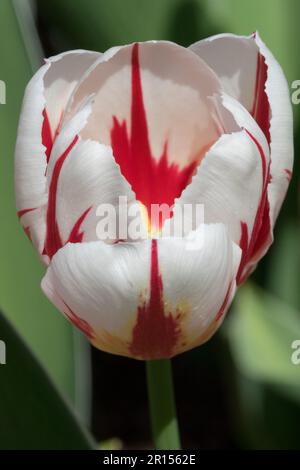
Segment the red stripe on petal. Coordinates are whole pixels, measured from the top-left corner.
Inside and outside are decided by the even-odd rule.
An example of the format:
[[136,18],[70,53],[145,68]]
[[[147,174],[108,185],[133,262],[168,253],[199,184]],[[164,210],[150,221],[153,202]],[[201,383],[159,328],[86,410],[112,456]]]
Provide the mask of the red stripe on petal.
[[270,107],[268,98],[265,89],[265,85],[267,80],[267,76],[268,68],[265,61],[264,57],[258,52],[257,60],[256,77],[255,92],[253,105],[251,113],[254,118],[264,133],[269,144],[270,144]]
[[290,182],[292,178],[293,173],[292,172],[290,169],[284,169],[285,174],[286,173],[288,181]]
[[18,219],[19,218],[20,218],[27,213],[31,212],[32,211],[36,210],[36,208],[26,208],[28,209],[23,209],[17,212]]
[[[17,212],[17,215],[20,220],[24,215],[33,211],[37,209],[35,208],[26,208],[28,209],[23,209]],[[32,241],[30,230],[30,226],[23,226],[23,229],[29,240]]]
[[253,237],[253,243],[251,247],[250,255],[250,259],[255,258],[260,251],[267,245],[269,241],[271,236],[271,230],[270,213],[269,201],[266,195],[265,202],[260,205],[258,216],[259,220],[255,228],[256,230]]
[[241,222],[241,236],[240,240],[239,245],[242,251],[242,254],[240,264],[237,275],[237,284],[239,285],[242,281],[242,276],[244,269],[246,263],[248,258],[248,227],[246,223],[242,221]]
[[249,259],[253,258],[257,252],[259,252],[266,243],[270,235],[271,230],[271,226],[269,212],[269,203],[268,199],[267,190],[270,178],[270,162],[267,166],[265,155],[262,147],[255,137],[248,131],[246,131],[256,145],[259,151],[261,158],[262,167],[263,185],[261,197],[253,227],[249,247]]
[[[266,247],[270,239],[271,233],[271,226],[269,208],[269,204],[267,190],[270,179],[270,162],[267,166],[266,158],[262,147],[255,137],[247,130],[245,130],[257,147],[261,158],[262,172],[262,191],[251,234],[248,246],[245,246],[245,225],[248,226],[243,222],[241,222],[241,239],[240,246],[243,251],[242,257],[237,278],[237,283],[239,284],[243,282],[247,276],[247,271],[244,270],[247,266],[247,263],[256,258],[261,251]],[[247,239],[248,237],[248,227],[247,229]]]
[[91,340],[95,339],[96,336],[94,331],[90,324],[85,320],[80,317],[76,314],[74,312],[68,305],[64,302],[65,305],[69,311],[69,313],[65,312],[64,311],[65,314],[73,324],[75,326]]
[[258,148],[261,160],[262,170],[262,177],[263,185],[264,187],[266,183],[267,171],[268,171],[266,159],[264,152],[262,147],[258,141],[253,135],[254,134],[250,133],[246,128],[245,130],[246,132],[257,147]]
[[59,122],[52,135],[52,132],[50,124],[48,115],[46,109],[44,109],[42,115],[43,115],[42,134],[42,143],[46,148],[45,152],[47,161],[48,164],[50,157],[51,153],[54,142],[58,134],[63,115],[63,112],[61,112]]
[[[137,199],[143,203],[147,209],[150,219],[151,211],[151,204],[167,204],[171,207],[174,203],[175,198],[179,197],[182,191],[190,181],[201,155],[198,156],[196,161],[181,169],[176,164],[168,162],[167,149],[167,141],[165,143],[162,155],[157,160],[152,154],[149,137],[149,133],[143,95],[139,59],[139,46],[137,43],[132,46],[131,69],[132,67],[131,84],[132,99],[131,106],[131,112],[130,135],[129,134],[126,121],[120,123],[117,118],[113,115],[113,126],[111,130],[111,143],[115,159],[120,166],[121,172],[130,184],[136,195]],[[160,225],[165,221],[161,218]],[[206,149],[202,149],[203,155]]]
[[42,114],[43,114],[42,136],[42,143],[46,148],[45,152],[47,160],[47,164],[48,163],[50,156],[53,144],[53,140],[48,115],[46,109],[44,109]]
[[229,301],[233,286],[233,282],[232,280],[229,284],[225,297],[223,303],[216,316],[215,321],[219,321],[223,316],[226,311],[227,306]]
[[68,241],[72,243],[81,243],[83,238],[84,232],[80,232],[81,226],[84,220],[91,209],[91,207],[88,208],[88,209],[83,212],[83,213],[76,222],[71,231]]
[[162,277],[159,271],[157,240],[152,240],[151,249],[151,268],[150,291],[149,303],[144,302],[142,306],[138,307],[137,322],[134,328],[132,340],[130,347],[130,351],[134,356],[145,359],[157,359],[172,356],[180,334],[178,322],[178,317],[174,318],[171,314],[165,314],[164,306]]
[[30,241],[32,242],[30,230],[30,227],[28,226],[26,227],[24,227],[24,231]]
[[57,251],[59,249],[63,246],[56,218],[56,203],[58,180],[63,164],[68,155],[78,140],[78,136],[75,137],[63,154],[59,157],[55,164],[53,171],[49,189],[48,203],[47,214],[47,221],[46,237],[45,246],[43,254],[49,255],[50,260]]

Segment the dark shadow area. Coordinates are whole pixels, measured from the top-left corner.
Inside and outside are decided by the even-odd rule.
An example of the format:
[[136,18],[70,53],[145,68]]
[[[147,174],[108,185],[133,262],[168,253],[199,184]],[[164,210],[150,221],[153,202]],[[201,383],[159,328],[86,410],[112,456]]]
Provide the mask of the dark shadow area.
[[209,36],[217,34],[221,32],[215,23],[214,25],[211,20],[207,16],[207,14],[200,1],[194,0],[183,0],[174,10],[170,18],[169,35],[169,39],[181,45],[186,47],[193,43]]
[[[183,354],[173,360],[173,369],[180,429],[184,448],[223,449],[235,448],[230,428],[230,417],[226,408],[227,392],[218,358],[218,354],[226,353],[218,333],[210,342],[198,349]],[[99,442],[114,437],[120,438],[126,448],[151,448],[151,438],[145,375],[145,363],[107,354],[93,348],[93,432]]]

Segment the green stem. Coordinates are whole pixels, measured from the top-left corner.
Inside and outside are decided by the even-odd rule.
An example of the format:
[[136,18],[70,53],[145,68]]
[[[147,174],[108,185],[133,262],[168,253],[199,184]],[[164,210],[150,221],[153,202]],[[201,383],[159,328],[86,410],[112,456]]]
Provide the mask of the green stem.
[[176,411],[172,375],[171,362],[168,358],[161,360],[154,360],[146,362],[148,392],[151,420],[153,438],[156,449],[165,450],[178,450],[181,448]]

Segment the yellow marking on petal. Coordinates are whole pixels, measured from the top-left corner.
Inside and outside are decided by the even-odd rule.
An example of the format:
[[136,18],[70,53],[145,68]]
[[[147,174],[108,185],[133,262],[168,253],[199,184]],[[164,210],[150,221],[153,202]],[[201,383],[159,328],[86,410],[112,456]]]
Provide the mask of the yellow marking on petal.
[[146,207],[142,202],[138,201],[141,211],[141,217],[144,224],[146,228],[148,235],[149,239],[156,238],[160,238],[162,231],[162,229],[151,224],[151,222],[148,211]]

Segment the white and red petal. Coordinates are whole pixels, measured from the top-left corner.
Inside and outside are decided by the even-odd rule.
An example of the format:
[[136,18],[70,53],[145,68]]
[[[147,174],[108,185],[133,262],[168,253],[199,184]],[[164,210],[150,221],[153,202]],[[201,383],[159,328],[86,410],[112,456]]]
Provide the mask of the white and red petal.
[[[183,192],[180,198],[176,200],[173,219],[167,221],[164,230],[171,230],[169,225],[174,224],[174,233],[181,233],[177,226],[182,220],[182,212],[188,203],[195,207],[197,203],[203,205],[204,223],[222,223],[227,226],[232,239],[236,244],[241,244],[243,229],[248,231],[247,246],[244,242],[243,249],[248,251],[248,245],[252,236],[256,236],[257,213],[261,211],[260,206],[265,203],[265,189],[268,182],[269,152],[266,140],[261,130],[245,108],[232,98],[227,96],[223,96],[223,105],[231,113],[241,130],[228,134],[223,134],[207,153],[198,168],[195,176]],[[194,224],[202,221],[194,220]],[[189,224],[186,229],[190,229]],[[196,225],[191,226],[195,229]]]
[[292,174],[294,150],[293,145],[293,120],[292,109],[288,85],[282,69],[270,51],[263,42],[256,32],[254,39],[259,49],[260,53],[264,58],[267,68],[267,79],[265,83],[265,89],[270,106],[271,113],[270,126],[271,169],[270,167],[271,180],[268,189],[268,195],[270,207],[270,213],[271,225],[274,226],[276,220],[287,190]]
[[255,42],[252,37],[237,36],[232,34],[219,34],[205,39],[191,45],[189,48],[206,62],[217,74],[222,84],[223,90],[228,94],[240,102],[250,113],[257,108],[259,103],[256,103],[258,88],[264,90],[264,84],[261,79],[262,69],[259,56],[259,52]]
[[267,137],[271,151],[270,183],[267,188],[269,208],[265,210],[261,227],[261,232],[259,236],[260,242],[253,253],[253,262],[258,261],[265,252],[272,241],[272,231],[282,203],[286,193],[291,174],[293,162],[293,134],[292,113],[288,85],[282,69],[269,50],[262,41],[257,32],[249,37],[236,36],[231,34],[223,34],[212,37],[189,46],[195,53],[206,61],[219,77],[225,90],[243,104],[256,120]]
[[30,233],[30,237],[37,249],[41,254],[45,230],[45,223],[40,209],[47,200],[46,189],[46,181],[45,174],[47,162],[45,152],[45,148],[42,142],[43,112],[45,105],[43,78],[50,65],[46,64],[36,73],[27,86],[20,119],[15,154],[15,177],[16,199],[17,210],[22,224],[27,233]]
[[46,179],[45,174],[53,143],[57,135],[62,113],[78,80],[89,66],[99,57],[98,53],[86,51],[72,51],[47,59],[46,63],[33,77],[26,88],[19,125],[15,154],[15,172],[16,202],[18,214],[25,231],[30,234],[30,237],[40,253],[43,249],[45,234],[45,220],[43,208],[47,200]]
[[144,359],[170,357],[200,344],[209,338],[219,325],[235,291],[235,279],[240,259],[240,250],[230,239],[224,226],[220,224],[199,227],[197,240],[190,241],[186,239],[150,240],[137,243],[122,243],[111,245],[100,242],[77,244],[68,244],[55,255],[42,282],[42,288],[46,294],[58,308],[86,334],[95,346],[109,352]]
[[68,102],[75,88],[79,81],[86,72],[102,55],[101,53],[83,50],[72,50],[46,59],[46,63],[51,64],[44,78],[45,114],[46,120],[45,127],[50,129],[50,133],[52,137],[52,143],[57,132]]
[[142,202],[147,209],[153,204],[165,203],[172,205],[190,179],[205,152],[224,130],[224,124],[216,112],[213,96],[219,92],[220,85],[216,76],[204,62],[189,51],[172,43],[162,42],[137,43],[117,49],[106,58],[102,57],[97,64],[92,67],[76,88],[66,118],[73,116],[82,102],[89,95],[94,95],[93,111],[85,128],[81,134],[83,138],[91,138],[112,147],[114,156],[123,174],[129,182],[138,200]]
[[92,103],[90,98],[77,113],[62,128],[54,144],[46,174],[48,199],[45,207],[46,219],[46,231],[45,244],[43,252],[50,260],[58,250],[69,241],[74,243],[99,239],[96,228],[99,221],[97,214],[97,207],[102,204],[108,204],[115,208],[117,214],[119,207],[119,197],[126,197],[125,203],[130,205],[135,199],[128,183],[122,175],[109,147],[92,140],[82,140],[79,133],[85,125],[92,109]]
[[115,209],[117,215],[119,209],[120,197],[125,198],[127,205],[135,201],[135,197],[128,183],[121,173],[119,168],[114,159],[111,148],[97,142],[89,140],[79,140],[72,150],[61,168],[57,188],[57,222],[63,242],[76,240],[70,236],[77,222],[83,214],[86,214],[80,226],[81,240],[76,241],[88,241],[97,240],[98,235],[96,230],[99,219],[97,215],[97,208],[102,204],[109,204]]

